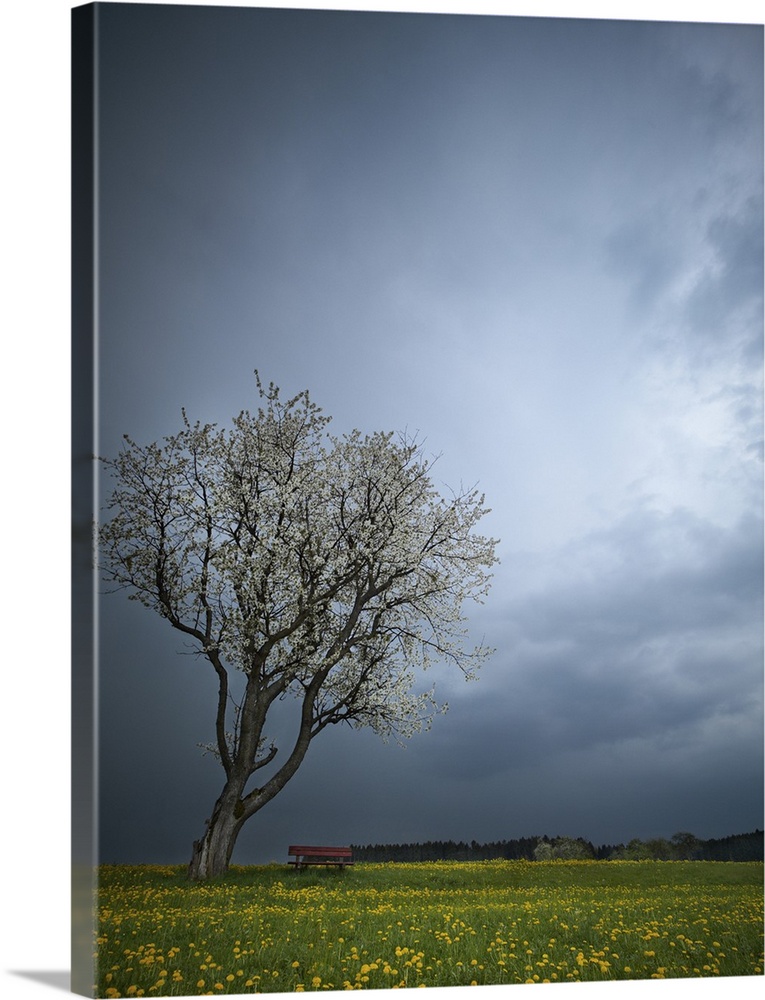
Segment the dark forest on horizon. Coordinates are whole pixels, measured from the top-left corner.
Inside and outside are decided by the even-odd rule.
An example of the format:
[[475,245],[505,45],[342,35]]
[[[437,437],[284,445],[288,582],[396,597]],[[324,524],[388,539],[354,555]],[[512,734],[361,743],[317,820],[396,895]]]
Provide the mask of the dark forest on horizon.
[[361,862],[473,861],[488,860],[640,860],[763,861],[763,831],[758,829],[749,833],[737,834],[721,838],[704,840],[686,832],[674,834],[670,839],[656,838],[645,840],[634,839],[625,844],[605,844],[597,846],[582,838],[535,836],[484,843],[457,841],[428,841],[423,843],[352,845],[355,860]]

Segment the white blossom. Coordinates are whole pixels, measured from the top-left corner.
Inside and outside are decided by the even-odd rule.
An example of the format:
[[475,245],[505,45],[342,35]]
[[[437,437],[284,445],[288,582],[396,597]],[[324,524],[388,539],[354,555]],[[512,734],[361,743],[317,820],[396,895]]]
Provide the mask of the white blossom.
[[[105,577],[188,636],[219,675],[215,750],[230,780],[239,775],[241,786],[263,764],[262,739],[267,712],[275,698],[290,692],[302,700],[301,729],[288,759],[267,785],[243,798],[248,816],[262,806],[292,776],[310,740],[329,724],[367,725],[384,737],[407,737],[427,725],[438,706],[432,692],[414,694],[417,673],[435,661],[449,661],[470,678],[490,650],[466,645],[464,603],[482,600],[488,591],[496,541],[475,532],[486,510],[483,496],[473,489],[442,497],[431,482],[430,464],[415,441],[389,433],[328,435],[328,420],[305,392],[284,403],[273,383],[266,390],[257,379],[262,406],[255,415],[243,410],[228,430],[190,422],[184,410],[182,430],[160,442],[142,446],[127,437],[117,458],[103,461],[115,480],[98,540]],[[233,668],[246,674],[246,692],[229,733],[228,671]]]

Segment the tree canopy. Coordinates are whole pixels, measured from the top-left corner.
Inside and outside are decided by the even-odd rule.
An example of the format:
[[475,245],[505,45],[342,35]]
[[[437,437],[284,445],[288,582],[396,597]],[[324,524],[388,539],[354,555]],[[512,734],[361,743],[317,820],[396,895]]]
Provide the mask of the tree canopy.
[[[431,464],[416,441],[387,432],[329,435],[328,420],[305,391],[284,403],[273,383],[265,389],[256,375],[261,405],[255,415],[242,410],[228,430],[189,420],[184,410],[181,431],[158,442],[141,446],[126,435],[119,455],[103,462],[115,480],[98,537],[105,577],[187,636],[218,676],[214,748],[227,779],[204,838],[227,800],[236,829],[275,795],[296,771],[312,739],[331,723],[370,727],[383,737],[406,737],[428,725],[438,707],[433,691],[415,692],[416,673],[436,661],[450,661],[469,678],[491,650],[467,644],[465,600],[482,601],[489,588],[497,541],[475,532],[486,512],[484,497],[475,488],[442,496],[431,479]],[[289,692],[302,701],[298,731],[281,764],[261,787],[245,791],[248,779],[281,751],[268,741],[265,726],[269,705]],[[242,671],[247,680],[241,701],[232,703],[229,670]],[[225,870],[233,844],[229,845],[211,867]],[[195,877],[207,877],[204,863]]]

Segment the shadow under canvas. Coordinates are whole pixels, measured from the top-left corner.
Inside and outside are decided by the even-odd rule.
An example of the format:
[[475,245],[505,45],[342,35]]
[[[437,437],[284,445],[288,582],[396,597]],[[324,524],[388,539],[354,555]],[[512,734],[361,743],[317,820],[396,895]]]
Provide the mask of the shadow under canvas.
[[53,988],[69,992],[70,990],[70,970],[9,970],[14,975],[30,979]]

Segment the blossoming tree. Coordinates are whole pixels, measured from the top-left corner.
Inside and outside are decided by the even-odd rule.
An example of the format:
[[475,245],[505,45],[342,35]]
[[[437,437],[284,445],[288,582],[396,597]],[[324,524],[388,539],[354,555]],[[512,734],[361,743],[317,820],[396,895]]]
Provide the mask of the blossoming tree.
[[[189,421],[184,410],[180,433],[142,447],[126,436],[118,457],[103,460],[115,481],[97,537],[105,576],[190,639],[218,677],[213,746],[226,777],[202,838],[194,843],[188,876],[200,881],[226,872],[238,833],[246,821],[277,795],[299,768],[313,739],[329,725],[368,726],[383,736],[406,737],[428,725],[437,706],[432,693],[415,693],[415,671],[434,661],[451,661],[469,678],[490,651],[482,645],[467,648],[463,602],[480,601],[488,591],[496,541],[474,531],[486,511],[483,497],[474,490],[443,497],[430,481],[430,465],[415,442],[388,433],[329,435],[326,418],[305,392],[284,403],[273,383],[266,390],[257,378],[261,404],[256,416],[243,410],[228,430]],[[300,699],[293,741],[282,753],[265,735],[269,709],[288,692]],[[241,697],[232,698],[231,669],[244,673]],[[251,779],[258,773],[268,776],[255,787]]]

